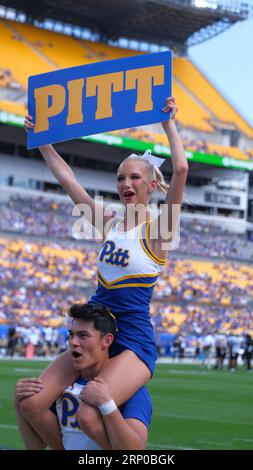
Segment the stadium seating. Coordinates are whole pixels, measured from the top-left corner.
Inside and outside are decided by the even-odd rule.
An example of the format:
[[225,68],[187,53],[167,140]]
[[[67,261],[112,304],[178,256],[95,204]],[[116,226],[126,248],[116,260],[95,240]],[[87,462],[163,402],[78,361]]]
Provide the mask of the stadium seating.
[[[3,204],[0,204],[0,230],[3,232],[11,232],[28,236],[35,235],[42,237],[47,236],[57,239],[68,240],[73,240],[72,227],[76,219],[71,215],[73,206],[71,203],[63,202],[60,204],[50,199],[49,200],[42,197],[28,197],[16,195]],[[205,256],[212,258],[228,258],[242,260],[253,260],[253,244],[240,235],[229,233],[221,229],[215,228],[214,226],[205,224],[205,232],[203,232],[202,226],[194,222],[187,221],[187,223],[181,221],[180,244],[179,251]]]
[[15,23],[15,29],[25,40],[29,42],[37,53],[37,54],[42,55],[50,62],[55,69],[62,68],[72,67],[97,61],[97,57],[93,54],[85,47],[85,43],[73,38],[69,36],[64,37],[64,41],[61,34],[37,28],[31,25]]
[[[241,160],[248,161],[253,157],[253,150],[248,150],[247,152],[243,152],[240,148],[237,147],[225,146],[196,139],[195,140],[191,140],[183,137],[182,139],[183,145],[186,150],[196,151],[206,153],[213,155],[228,156],[233,158],[237,160]],[[117,131],[113,131],[113,134],[117,135],[121,135],[148,142],[152,142],[163,145],[168,146],[168,140],[165,134],[153,132],[139,128],[131,128]]]
[[240,160],[248,161],[249,159],[248,155],[245,154],[240,148],[236,147],[231,147],[233,146],[228,147],[216,144],[210,143],[208,143],[208,153],[213,154],[219,154],[217,155],[227,156]]
[[[11,231],[17,233],[28,235],[48,236],[59,239],[66,239],[73,240],[72,227],[75,220],[72,216],[72,204],[65,202],[60,204],[50,199],[20,196],[17,195],[4,204],[0,204],[0,230],[7,232]],[[215,228],[214,226],[205,224],[205,232],[203,233],[202,227],[194,221],[185,223],[181,220],[181,247],[178,251],[190,252],[193,254],[214,257],[253,260],[253,244],[241,236],[229,233],[221,229]]]
[[[42,29],[26,24],[10,22],[5,20],[5,35],[4,39],[9,45],[11,41],[8,36],[11,36],[11,40],[15,39],[20,41],[22,48],[30,47],[31,55],[30,60],[31,64],[29,68],[33,65],[34,55],[36,55],[38,60],[43,60],[45,65],[50,65],[52,69],[72,67],[102,60],[117,59],[115,58],[126,57],[138,54],[134,51],[113,47],[102,44],[70,37],[71,36],[64,36],[64,41],[62,35],[58,33]],[[23,75],[26,75],[25,69],[21,68]],[[13,71],[13,66],[8,67]],[[44,72],[50,71],[45,68]],[[34,74],[40,72],[32,72]]]
[[0,88],[7,88],[11,86],[13,81],[11,76],[11,72],[6,69],[0,69]]
[[120,48],[107,45],[102,43],[89,41],[85,40],[80,40],[80,43],[84,45],[89,52],[96,58],[96,61],[101,60],[106,60],[117,59],[125,57],[129,57],[134,56],[139,54],[141,53],[137,51]]
[[176,57],[174,61],[174,75],[180,83],[182,83],[196,98],[217,120],[234,126],[251,138],[253,137],[253,129],[248,124],[236,111],[228,102],[196,67],[191,61],[186,58]]
[[[41,234],[41,241],[31,241],[12,238],[0,238],[1,257],[0,262],[0,323],[31,324],[59,326],[64,324],[64,314],[69,305],[78,299],[83,302],[90,295],[90,289],[94,291],[96,282],[96,259],[98,250],[84,245],[76,245],[74,241],[66,240],[59,245],[61,227],[51,232],[55,239],[43,241],[43,233],[48,234],[49,227],[55,223],[52,213],[61,216],[63,225],[70,225],[70,218],[66,214],[69,204],[60,205],[51,200],[30,199],[17,196],[9,201],[9,210],[17,210],[13,215],[11,211],[7,220],[12,220],[11,230],[23,233],[24,227],[32,227],[32,233]],[[210,226],[207,232],[197,232],[197,227],[188,223],[182,229],[182,248],[191,254],[198,253],[208,259],[181,259],[171,258],[159,277],[155,290],[151,307],[152,320],[157,330],[177,334],[204,334],[207,330],[231,332],[240,334],[246,330],[253,332],[253,321],[250,309],[247,305],[253,294],[253,269],[251,265],[225,261],[226,257],[233,255],[241,260],[242,254],[241,249],[245,248],[248,254],[248,261],[253,258],[253,246],[239,237]],[[21,207],[26,205],[30,208],[24,226],[15,214],[22,212]],[[224,257],[223,263],[210,259],[212,255]],[[7,218],[5,213],[0,220]],[[6,225],[10,233],[10,224]],[[45,226],[41,232],[39,226]]]
[[1,49],[0,68],[5,70],[7,69],[11,71],[13,79],[25,89],[27,89],[27,82],[28,76],[48,72],[54,70],[54,68],[45,57],[43,57],[34,50],[31,44],[26,42],[14,28],[12,22],[8,21],[0,21],[0,31],[1,43],[5,46]]
[[[110,46],[102,43],[84,40],[64,35],[64,40],[61,34],[35,27],[31,25],[1,19],[0,24],[1,41],[4,45],[0,59],[0,88],[13,86],[27,89],[28,76],[67,67],[96,62],[100,60],[115,59],[140,54],[140,52]],[[209,133],[214,133],[217,122],[219,127],[221,123],[238,129],[249,137],[253,138],[253,130],[188,58],[174,57],[173,68],[174,79],[173,86],[173,93],[181,110],[178,119],[181,126],[194,130]],[[225,155],[241,160],[247,160],[253,158],[251,150],[244,152],[236,147],[226,147],[208,142],[205,151],[211,154]],[[0,102],[0,110],[24,116],[25,106],[2,98]],[[166,139],[164,135],[154,134],[144,132],[146,139],[166,145]],[[135,138],[143,139],[141,129],[139,136],[135,133]]]
[[24,104],[13,102],[15,101],[0,100],[0,110],[20,116],[25,116],[27,109],[25,105]]
[[180,85],[175,79],[173,85],[173,93],[175,97],[179,107],[181,111],[178,119],[182,126],[189,128],[198,129],[199,131],[203,131],[212,133],[215,129],[207,122],[210,120],[211,116],[204,108],[200,106],[196,100],[183,88]]

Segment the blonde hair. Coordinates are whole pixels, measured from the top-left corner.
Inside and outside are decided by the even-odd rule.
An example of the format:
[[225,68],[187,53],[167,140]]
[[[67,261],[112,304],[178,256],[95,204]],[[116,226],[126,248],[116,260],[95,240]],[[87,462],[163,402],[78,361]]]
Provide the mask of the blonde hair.
[[146,159],[145,159],[140,155],[134,154],[129,155],[124,161],[133,160],[140,161],[144,163],[148,171],[149,176],[151,180],[155,180],[157,183],[157,189],[163,193],[167,193],[169,186],[165,181],[162,173],[158,167],[152,164]]

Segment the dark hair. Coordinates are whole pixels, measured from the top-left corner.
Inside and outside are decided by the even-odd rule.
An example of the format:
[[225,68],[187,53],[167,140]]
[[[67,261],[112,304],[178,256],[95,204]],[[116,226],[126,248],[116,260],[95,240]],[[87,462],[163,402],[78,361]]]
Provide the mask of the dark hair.
[[117,325],[115,317],[112,313],[110,309],[104,305],[100,304],[93,303],[81,304],[76,303],[71,306],[68,312],[69,316],[74,319],[79,319],[85,321],[92,321],[95,329],[101,332],[102,336],[104,336],[109,333],[113,334],[115,338],[117,330]]

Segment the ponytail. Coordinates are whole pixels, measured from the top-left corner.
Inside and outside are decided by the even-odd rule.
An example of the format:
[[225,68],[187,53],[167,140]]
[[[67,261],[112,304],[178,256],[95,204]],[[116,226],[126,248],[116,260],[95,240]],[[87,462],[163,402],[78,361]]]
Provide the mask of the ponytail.
[[169,188],[169,185],[165,182],[164,177],[161,171],[157,166],[153,166],[154,178],[156,180],[157,184],[157,189],[162,192],[166,194]]

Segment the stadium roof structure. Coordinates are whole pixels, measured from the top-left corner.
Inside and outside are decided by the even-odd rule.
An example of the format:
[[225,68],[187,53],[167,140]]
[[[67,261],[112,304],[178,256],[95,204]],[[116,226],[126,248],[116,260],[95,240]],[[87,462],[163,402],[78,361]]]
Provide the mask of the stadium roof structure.
[[251,10],[247,4],[232,0],[105,0],[63,0],[60,4],[54,0],[45,0],[38,2],[31,0],[0,0],[1,5],[15,9],[18,14],[25,13],[30,22],[36,21],[43,22],[48,19],[83,27],[99,34],[101,40],[111,40],[115,41],[122,37],[165,46],[181,48],[201,42],[223,31],[238,21],[246,20]]

